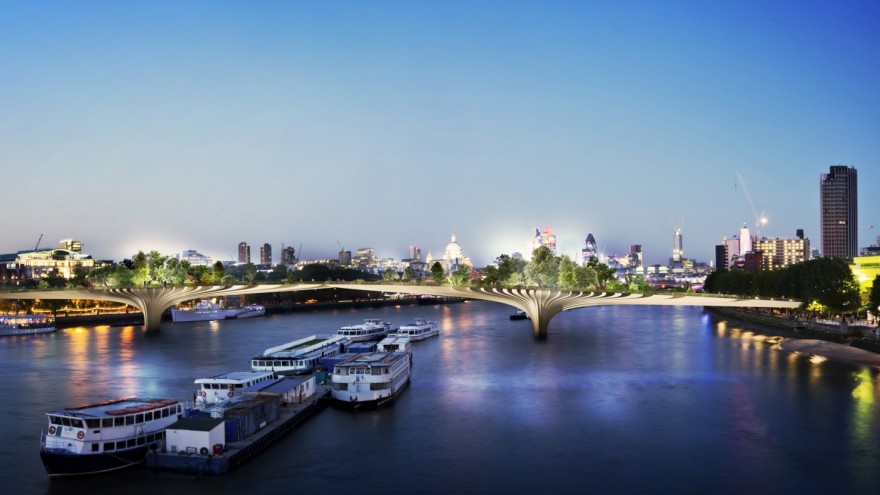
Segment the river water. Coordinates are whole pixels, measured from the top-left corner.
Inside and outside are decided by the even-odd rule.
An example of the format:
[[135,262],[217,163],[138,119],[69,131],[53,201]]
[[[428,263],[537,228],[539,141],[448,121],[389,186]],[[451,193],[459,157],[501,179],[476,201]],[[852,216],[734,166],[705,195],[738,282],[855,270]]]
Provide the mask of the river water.
[[[510,307],[486,302],[471,302],[440,306],[413,306],[287,314],[247,320],[163,325],[160,336],[145,335],[140,327],[63,329],[52,335],[0,338],[0,408],[4,426],[0,432],[0,477],[5,493],[95,494],[340,493],[713,493],[880,493],[880,382],[875,370],[828,361],[820,362],[781,350],[760,335],[760,329],[706,314],[700,308],[628,307],[586,308],[560,314],[551,322],[547,341],[534,341],[529,321],[509,321]],[[238,470],[217,478],[155,473],[140,467],[98,477],[49,481],[38,456],[40,430],[46,430],[44,411],[82,403],[133,395],[191,400],[194,379],[249,367],[249,358],[266,348],[369,318],[382,318],[401,325],[420,315],[437,321],[442,335],[414,344],[413,383],[391,407],[375,411],[352,412],[328,408]]]

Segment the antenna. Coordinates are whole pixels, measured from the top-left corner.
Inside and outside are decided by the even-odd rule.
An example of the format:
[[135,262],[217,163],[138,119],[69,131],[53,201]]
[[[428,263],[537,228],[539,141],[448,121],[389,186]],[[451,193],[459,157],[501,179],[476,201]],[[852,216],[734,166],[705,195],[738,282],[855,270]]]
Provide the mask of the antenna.
[[769,222],[765,215],[763,209],[759,215],[745,181],[739,171],[737,169],[736,175],[752,211],[754,215],[755,219],[756,235],[759,240],[761,237],[761,228]]

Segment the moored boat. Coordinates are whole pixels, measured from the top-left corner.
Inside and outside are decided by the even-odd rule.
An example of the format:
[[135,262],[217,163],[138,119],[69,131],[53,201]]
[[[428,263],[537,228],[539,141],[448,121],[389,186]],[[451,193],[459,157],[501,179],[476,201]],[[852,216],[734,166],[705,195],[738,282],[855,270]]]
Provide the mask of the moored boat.
[[234,317],[237,319],[257,317],[265,315],[265,307],[261,305],[250,304],[245,306],[238,308],[238,313]]
[[337,404],[354,408],[365,406],[379,406],[394,400],[408,386],[411,376],[411,352],[378,352],[353,355],[347,359],[334,365],[333,369],[331,394]]
[[510,320],[521,320],[530,319],[529,315],[524,311],[522,310],[518,310],[511,314],[510,315]]
[[395,331],[393,335],[408,337],[412,341],[419,341],[439,334],[439,329],[436,322],[428,320],[424,318],[416,318],[414,322],[412,323],[401,325],[398,330]]
[[48,435],[41,432],[40,455],[49,477],[58,477],[95,474],[121,469],[142,462],[149,448],[155,448],[164,438],[164,430],[183,416],[183,407],[177,400],[165,399],[126,398],[97,403],[82,405],[46,413],[48,418]]
[[262,354],[251,359],[251,369],[255,371],[273,371],[281,375],[302,374],[314,371],[320,358],[335,355],[343,351],[346,345],[350,343],[350,338],[339,336],[323,336],[314,335],[267,349]]
[[30,335],[55,332],[56,330],[54,318],[47,315],[0,315],[0,336]]
[[279,379],[277,373],[270,371],[249,371],[233,371],[207,378],[200,378],[193,381],[197,387],[194,393],[194,402],[196,407],[203,408],[230,399],[235,396],[267,386]]
[[391,323],[385,322],[378,319],[366,319],[363,324],[344,326],[339,329],[337,333],[338,336],[346,337],[354,341],[363,341],[383,338],[391,332],[398,330]]
[[265,307],[260,305],[248,305],[241,307],[229,308],[225,308],[213,302],[206,300],[201,300],[192,308],[171,308],[172,322],[184,322],[207,321],[256,317],[265,315]]

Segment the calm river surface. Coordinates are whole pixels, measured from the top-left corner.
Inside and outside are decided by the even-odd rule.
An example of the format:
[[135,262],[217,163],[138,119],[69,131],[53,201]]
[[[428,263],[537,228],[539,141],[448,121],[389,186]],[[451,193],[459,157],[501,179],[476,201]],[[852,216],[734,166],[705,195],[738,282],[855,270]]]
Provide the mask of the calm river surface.
[[[0,478],[4,493],[111,494],[406,493],[755,493],[880,493],[880,382],[875,370],[830,362],[819,363],[778,349],[750,333],[760,331],[704,314],[701,308],[593,307],[560,314],[551,323],[547,341],[534,341],[529,321],[509,321],[510,308],[485,301],[443,306],[413,306],[287,314],[247,320],[164,325],[159,336],[145,336],[140,327],[64,329],[52,335],[0,338],[0,408],[4,425],[0,432]],[[193,379],[249,367],[249,358],[266,348],[316,333],[332,333],[342,325],[376,317],[400,324],[420,315],[440,322],[441,336],[414,344],[413,384],[391,408],[353,413],[329,407],[243,467],[219,479],[156,473],[139,468],[93,478],[49,481],[38,455],[40,431],[46,429],[45,411],[86,402],[136,395],[192,400]]]

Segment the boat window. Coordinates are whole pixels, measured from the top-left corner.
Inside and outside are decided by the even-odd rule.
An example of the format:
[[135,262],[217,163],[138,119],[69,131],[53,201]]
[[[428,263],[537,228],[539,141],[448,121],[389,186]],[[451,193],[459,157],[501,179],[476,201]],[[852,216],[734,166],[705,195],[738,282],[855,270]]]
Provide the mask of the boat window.
[[144,413],[144,421],[147,422],[152,421],[153,419],[153,411]]
[[108,442],[104,444],[104,451],[106,452],[115,450],[114,445],[116,445],[112,442]]
[[137,414],[135,417],[135,423],[143,423],[144,421],[144,415],[142,414]]
[[100,428],[100,419],[87,419],[86,422],[88,428]]
[[62,417],[61,420],[61,424],[65,426],[70,426],[70,419],[66,417]]
[[115,417],[114,420],[114,426],[124,426],[124,417]]
[[146,441],[146,438],[142,436],[137,438],[137,445],[145,445]]
[[128,415],[126,416],[125,417],[125,423],[126,425],[130,425],[134,424],[134,415]]
[[49,416],[49,420],[50,424],[62,424],[61,419],[55,416]]
[[126,442],[124,441],[120,441],[116,443],[116,450],[122,450],[126,448]]
[[113,425],[113,418],[105,418],[103,419],[102,420],[102,427],[107,428],[112,427]]
[[91,452],[98,452],[100,444],[96,443],[92,443],[91,446]]
[[137,446],[136,445],[136,443],[135,439],[130,439],[126,441],[126,446],[129,448]]
[[169,414],[169,409],[165,408],[161,411],[161,416],[163,417],[167,417]]

